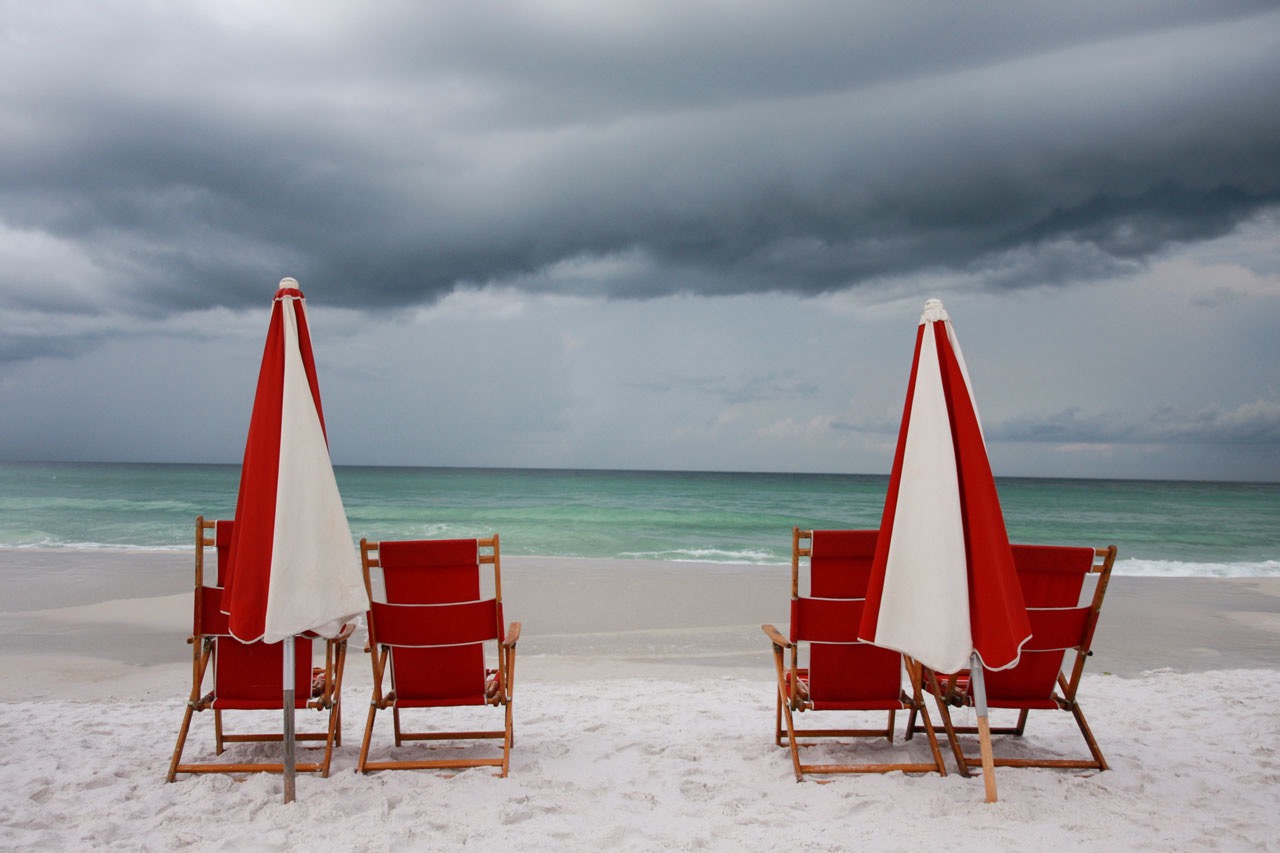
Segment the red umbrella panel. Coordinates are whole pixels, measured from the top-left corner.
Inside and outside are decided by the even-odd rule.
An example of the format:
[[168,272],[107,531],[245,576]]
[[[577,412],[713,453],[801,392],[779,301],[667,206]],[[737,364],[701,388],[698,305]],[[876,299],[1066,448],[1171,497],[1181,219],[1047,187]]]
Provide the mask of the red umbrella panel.
[[293,279],[285,278],[275,297],[244,454],[223,603],[233,635],[244,642],[275,642],[309,631],[328,637],[336,636],[346,622],[366,609],[367,601],[358,559],[331,464],[303,296]]
[[863,639],[907,654],[935,671],[949,673],[968,667],[974,652],[989,670],[1015,666],[1021,648],[1031,633],[965,364],[951,324],[940,302],[930,299],[920,322],[902,422],[860,632]]

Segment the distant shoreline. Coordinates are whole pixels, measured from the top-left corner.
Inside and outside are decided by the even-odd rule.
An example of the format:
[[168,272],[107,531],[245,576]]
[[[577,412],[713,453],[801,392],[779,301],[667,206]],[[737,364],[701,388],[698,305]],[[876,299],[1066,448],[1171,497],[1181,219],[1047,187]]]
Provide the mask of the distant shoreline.
[[[334,462],[334,471],[411,471],[416,470],[467,473],[477,472],[547,474],[551,473],[617,475],[665,475],[771,477],[812,477],[888,479],[889,473],[810,471],[745,471],[701,469],[578,467],[571,468],[467,465],[405,465],[340,463]],[[1280,485],[1280,481],[1260,479],[1197,479],[1146,477],[1094,477],[1028,474],[996,475],[996,481],[1034,481],[1098,483],[1117,482],[1140,484],[1184,484],[1227,485],[1232,484],[1270,486]],[[125,466],[185,467],[239,469],[241,462],[22,460],[0,459],[0,465],[47,466]]]

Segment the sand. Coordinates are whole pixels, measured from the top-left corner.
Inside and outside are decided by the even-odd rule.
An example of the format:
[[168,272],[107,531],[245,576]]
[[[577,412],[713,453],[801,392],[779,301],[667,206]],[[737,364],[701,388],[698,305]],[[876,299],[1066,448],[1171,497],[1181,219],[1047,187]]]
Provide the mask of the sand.
[[[493,844],[524,849],[711,849],[784,844],[795,849],[905,849],[961,838],[995,848],[1280,849],[1280,819],[1274,806],[1280,775],[1280,580],[1114,578],[1080,698],[1112,769],[1106,773],[1002,768],[999,804],[984,804],[981,780],[931,775],[846,776],[795,783],[786,751],[772,745],[774,674],[761,622],[786,623],[788,568],[624,561],[504,557],[504,590],[509,618],[523,621],[515,705],[518,736],[509,779],[494,778],[486,768],[456,773],[401,771],[361,776],[353,770],[371,679],[361,638],[354,644],[344,691],[346,744],[336,753],[331,778],[299,776],[297,803],[282,804],[278,776],[164,778],[190,684],[191,556],[183,552],[0,550],[0,782],[11,795],[0,802],[0,848],[42,850],[86,846],[125,849],[448,849]],[[1068,714],[1034,715],[1024,746],[1074,755],[1082,746]],[[196,716],[188,758],[212,753],[212,720]],[[863,748],[920,755],[921,741]]]

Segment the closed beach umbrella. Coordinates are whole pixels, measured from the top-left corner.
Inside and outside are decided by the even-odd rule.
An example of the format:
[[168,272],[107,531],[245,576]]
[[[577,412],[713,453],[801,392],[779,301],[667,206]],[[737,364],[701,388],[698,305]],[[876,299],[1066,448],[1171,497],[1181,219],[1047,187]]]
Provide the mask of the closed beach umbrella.
[[942,674],[970,668],[981,739],[987,800],[997,799],[981,667],[997,670],[1013,667],[1031,633],[965,364],[951,323],[940,301],[928,300],[922,313],[901,427],[859,634],[863,640],[900,651]]
[[227,613],[231,633],[242,642],[285,642],[283,672],[285,802],[292,801],[294,786],[294,681],[293,636],[310,631],[325,637],[335,637],[347,621],[368,607],[360,566],[330,460],[303,295],[294,279],[285,277],[276,293],[246,443],[221,608]]

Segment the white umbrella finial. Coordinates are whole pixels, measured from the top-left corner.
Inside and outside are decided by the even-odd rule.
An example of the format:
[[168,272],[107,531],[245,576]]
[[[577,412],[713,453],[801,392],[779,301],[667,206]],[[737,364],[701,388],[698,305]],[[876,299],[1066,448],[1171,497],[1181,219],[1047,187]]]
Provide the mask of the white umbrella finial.
[[929,322],[947,321],[949,318],[940,299],[932,298],[925,302],[920,322],[922,324]]
[[286,277],[281,279],[278,288],[286,288],[299,289],[299,284],[295,278],[291,277]]

